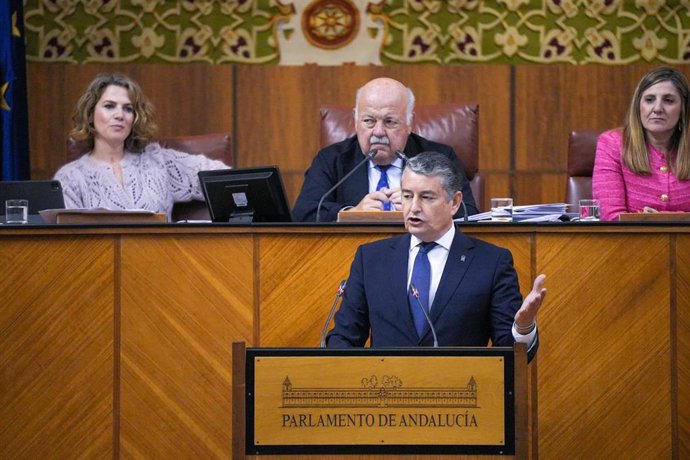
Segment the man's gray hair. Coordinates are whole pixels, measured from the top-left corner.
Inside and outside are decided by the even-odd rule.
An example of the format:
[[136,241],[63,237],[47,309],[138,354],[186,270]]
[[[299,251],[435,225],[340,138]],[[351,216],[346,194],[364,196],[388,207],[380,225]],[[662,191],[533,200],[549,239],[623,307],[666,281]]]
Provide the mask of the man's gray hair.
[[[413,116],[415,104],[416,100],[413,92],[410,87],[406,87],[407,93],[407,98],[406,113],[405,113],[407,125],[411,125],[413,121]],[[361,89],[363,88],[359,88],[356,92],[355,100],[355,104],[354,115],[355,120],[359,120],[359,104]]]
[[455,193],[462,190],[464,178],[458,171],[455,163],[446,156],[440,153],[431,151],[427,151],[410,158],[405,165],[405,169],[415,173],[429,177],[438,176],[442,178],[442,186],[446,193],[449,201],[453,198]]

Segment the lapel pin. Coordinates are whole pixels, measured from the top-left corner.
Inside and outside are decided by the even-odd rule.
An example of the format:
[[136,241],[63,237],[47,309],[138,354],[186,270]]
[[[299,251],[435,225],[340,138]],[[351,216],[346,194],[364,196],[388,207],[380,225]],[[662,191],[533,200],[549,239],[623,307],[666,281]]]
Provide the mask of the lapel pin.
[[466,256],[465,255],[461,255],[461,259],[460,257],[461,262],[464,262],[466,260]]

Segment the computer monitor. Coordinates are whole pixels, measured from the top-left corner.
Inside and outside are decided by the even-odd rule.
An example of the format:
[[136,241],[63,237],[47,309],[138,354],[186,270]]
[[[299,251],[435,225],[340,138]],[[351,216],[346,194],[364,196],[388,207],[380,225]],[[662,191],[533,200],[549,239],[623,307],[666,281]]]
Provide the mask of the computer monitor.
[[291,222],[291,215],[279,170],[277,166],[200,171],[199,176],[200,182],[210,215],[213,222],[227,222],[244,224],[262,222]]
[[62,209],[65,207],[61,183],[57,180],[28,180],[24,181],[0,181],[0,222],[5,223],[5,201],[9,199],[23,199],[28,200],[28,219],[29,223],[45,223],[38,212],[47,209]]

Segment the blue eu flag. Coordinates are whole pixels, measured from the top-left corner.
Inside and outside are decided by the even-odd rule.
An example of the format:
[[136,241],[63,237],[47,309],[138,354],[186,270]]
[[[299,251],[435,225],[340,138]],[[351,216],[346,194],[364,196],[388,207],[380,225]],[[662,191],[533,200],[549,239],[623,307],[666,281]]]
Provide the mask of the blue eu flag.
[[25,52],[24,39],[23,8],[22,0],[5,0],[0,2],[0,147],[0,180],[27,180],[30,175],[28,139],[28,129]]

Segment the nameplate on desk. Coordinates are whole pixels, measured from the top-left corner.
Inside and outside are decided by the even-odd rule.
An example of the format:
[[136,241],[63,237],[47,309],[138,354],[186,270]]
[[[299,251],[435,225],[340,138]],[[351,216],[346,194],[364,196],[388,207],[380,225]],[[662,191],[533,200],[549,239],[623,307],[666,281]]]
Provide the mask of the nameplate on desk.
[[[319,453],[318,446],[329,446],[331,452],[371,452],[375,449],[395,448],[400,453],[424,452],[432,446],[438,452],[454,453],[467,452],[462,446],[484,447],[488,451],[511,451],[515,446],[506,431],[506,425],[513,427],[512,403],[505,390],[512,387],[512,370],[507,369],[505,356],[475,355],[459,356],[258,356],[251,361],[248,381],[252,383],[247,415],[249,431],[247,452]],[[416,448],[407,451],[406,446]]]
[[619,216],[619,221],[624,222],[690,222],[690,213],[682,212],[669,212],[645,213],[639,212],[641,213],[621,213]]
[[338,222],[371,222],[394,223],[403,223],[403,215],[402,211],[340,211],[338,214]]
[[95,209],[51,209],[38,212],[47,223],[62,224],[91,224],[95,225],[104,224],[135,224],[166,223],[167,217],[165,213],[159,213],[143,210],[117,210]]

